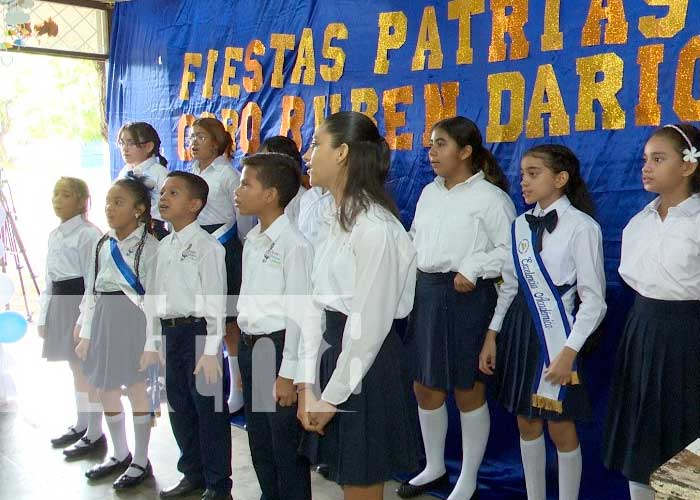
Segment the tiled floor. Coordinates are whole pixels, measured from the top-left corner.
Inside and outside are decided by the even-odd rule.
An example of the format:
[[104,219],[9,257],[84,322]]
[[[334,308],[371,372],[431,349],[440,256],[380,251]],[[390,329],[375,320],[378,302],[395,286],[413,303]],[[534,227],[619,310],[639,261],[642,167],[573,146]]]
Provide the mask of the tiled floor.
[[[13,360],[9,370],[17,388],[17,396],[7,405],[0,408],[0,500],[73,499],[97,500],[117,498],[126,498],[138,500],[155,499],[159,489],[178,481],[180,477],[175,466],[178,456],[178,451],[172,436],[167,416],[160,418],[152,433],[150,457],[153,465],[155,477],[132,491],[117,494],[111,486],[112,478],[89,485],[83,474],[91,466],[103,460],[104,455],[74,462],[66,462],[60,450],[50,448],[49,439],[60,433],[70,423],[74,414],[69,369],[62,364],[47,363],[40,359],[40,342],[31,326],[26,337],[16,344],[2,346],[6,355]],[[258,500],[261,494],[251,464],[247,436],[243,430],[232,426],[233,452],[233,497],[237,500]],[[320,500],[342,500],[342,492],[338,486],[325,480],[316,473],[312,473],[313,498]],[[395,482],[386,485],[385,499],[396,499]],[[132,436],[130,421],[127,417],[127,435]]]

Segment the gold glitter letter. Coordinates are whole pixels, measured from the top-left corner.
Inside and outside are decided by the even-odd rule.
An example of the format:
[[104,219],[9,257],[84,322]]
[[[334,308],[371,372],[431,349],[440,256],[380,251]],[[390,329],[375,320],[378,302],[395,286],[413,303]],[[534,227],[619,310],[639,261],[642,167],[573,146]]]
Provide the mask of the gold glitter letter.
[[485,12],[484,0],[451,0],[448,4],[448,20],[459,20],[459,42],[456,57],[456,62],[458,65],[465,64],[471,64],[473,61],[473,50],[471,46],[471,15]]
[[544,19],[544,32],[541,38],[541,43],[542,51],[563,50],[563,34],[560,30],[560,4],[561,0],[546,0],[545,4]]
[[592,46],[601,44],[601,21],[606,20],[605,36],[604,41],[605,44],[623,44],[627,43],[628,35],[628,25],[625,15],[624,6],[622,0],[607,0],[607,6],[603,7],[603,0],[591,0],[589,11],[586,21],[582,31],[582,46]]
[[252,154],[257,152],[260,144],[260,131],[262,119],[262,111],[256,102],[249,102],[244,108],[241,115],[240,142],[240,149],[246,154]]
[[[226,47],[225,54],[225,60],[223,76],[220,91],[221,95],[225,97],[238,98],[240,94],[240,85],[231,82],[236,76],[236,67],[230,64],[232,60],[241,61],[243,56],[243,49],[238,47]],[[207,98],[211,98],[211,89],[210,94]]]
[[[489,118],[486,130],[486,142],[514,142],[522,132],[524,115],[525,85],[525,80],[521,72],[507,72],[488,75],[489,109]],[[506,124],[501,124],[503,92],[508,92],[510,96],[510,121]]]
[[700,120],[700,100],[693,98],[694,77],[696,65],[700,59],[700,36],[694,36],[681,50],[679,56],[679,60],[676,77],[673,108],[680,120],[685,121],[695,121]]
[[360,88],[358,89],[352,89],[351,94],[351,105],[353,111],[360,112],[364,114],[374,121],[376,126],[376,121],[375,116],[378,111],[378,96],[374,88]]
[[446,82],[441,85],[437,84],[426,84],[424,88],[425,116],[425,127],[423,135],[423,146],[428,147],[430,143],[430,138],[433,125],[443,119],[453,117],[457,115],[457,98],[459,94],[459,82]]
[[383,98],[384,118],[386,130],[385,138],[391,150],[408,150],[412,149],[413,137],[413,133],[396,134],[397,129],[406,125],[406,111],[396,111],[396,106],[398,103],[413,104],[413,86],[406,86],[387,90],[383,94]]
[[253,54],[260,56],[265,54],[265,47],[261,41],[256,39],[251,41],[246,48],[244,59],[245,71],[253,73],[253,77],[243,77],[243,88],[249,93],[257,92],[262,88],[263,80],[262,65],[258,60],[251,58]]
[[292,137],[298,149],[301,147],[302,141],[301,128],[304,122],[305,108],[305,102],[301,97],[295,96],[283,96],[283,106],[280,127],[280,135],[287,137],[290,130],[292,131]]
[[641,33],[647,38],[672,38],[677,34],[685,27],[688,5],[688,0],[644,0],[648,5],[657,6],[666,6],[669,8],[667,16],[662,18],[657,18],[653,16],[645,16],[640,18],[638,26]]
[[637,62],[640,68],[639,99],[639,103],[635,109],[635,124],[638,126],[657,126],[660,124],[661,112],[661,108],[658,102],[659,64],[663,62],[664,54],[664,44],[644,46],[639,48]]
[[374,74],[387,74],[389,69],[388,50],[401,48],[406,41],[407,31],[407,18],[403,11],[396,11],[394,12],[384,12],[379,14],[379,35],[374,70]]
[[[283,69],[285,56],[285,52],[288,50],[293,50],[295,45],[295,35],[272,33],[270,40],[270,47],[275,49],[275,54],[274,67],[270,85],[275,88],[282,88],[284,79]],[[240,143],[243,143],[242,138]]]
[[330,46],[333,39],[344,40],[348,40],[348,30],[344,23],[332,23],[327,26],[324,35],[324,42],[322,52],[324,58],[334,60],[335,64],[332,66],[324,64],[320,66],[320,73],[322,78],[328,82],[334,82],[339,80],[343,73],[346,59],[345,51],[342,48]]
[[429,50],[428,63],[429,69],[441,69],[443,62],[443,55],[438,27],[435,10],[434,6],[425,6],[419,32],[418,40],[412,62],[412,71],[425,70],[425,52]]
[[179,96],[180,100],[185,101],[189,99],[189,83],[195,82],[196,78],[194,73],[190,69],[192,66],[197,67],[201,67],[202,59],[202,53],[189,53],[189,52],[184,55],[183,71]]
[[[511,40],[510,60],[523,59],[528,56],[529,47],[529,43],[525,36],[523,29],[528,20],[528,4],[527,0],[491,0],[492,20],[492,31],[491,44],[489,48],[489,62],[497,62],[506,60],[506,49],[505,36],[507,32],[510,36]],[[513,12],[506,14],[507,7],[511,7]]]
[[[595,113],[593,109],[593,103],[596,99],[603,108],[603,129],[624,129],[626,119],[624,111],[617,100],[616,95],[622,87],[624,63],[620,57],[613,53],[608,53],[593,56],[578,58],[576,62],[577,72],[580,78],[578,104],[578,111],[575,117],[575,131],[587,131],[595,129]],[[596,77],[600,72],[604,76],[597,82]]]
[[313,41],[313,34],[311,28],[304,28],[300,40],[298,49],[296,62],[292,72],[291,83],[296,84],[300,84],[302,69],[304,73],[303,80],[303,85],[314,85],[316,76],[315,61],[315,55]]

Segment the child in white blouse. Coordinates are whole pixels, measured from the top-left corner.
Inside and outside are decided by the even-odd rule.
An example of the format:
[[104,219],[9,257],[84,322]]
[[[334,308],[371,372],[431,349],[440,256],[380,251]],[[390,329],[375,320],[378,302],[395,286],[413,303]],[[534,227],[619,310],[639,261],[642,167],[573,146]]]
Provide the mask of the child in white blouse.
[[[585,375],[576,357],[586,340],[602,321],[606,308],[601,229],[591,216],[593,205],[581,175],[579,161],[567,147],[552,144],[537,146],[527,151],[521,161],[521,188],[526,204],[536,204],[534,208],[519,216],[512,226],[511,258],[506,260],[503,271],[503,281],[496,308],[480,357],[480,370],[489,375],[496,372],[497,399],[517,418],[528,499],[546,499],[544,421],[558,451],[559,495],[560,500],[578,500],[582,466],[582,457],[574,421],[590,419],[590,404],[585,386]],[[576,294],[581,300],[575,312]]]
[[653,133],[644,147],[644,162],[641,171],[644,190],[659,195],[629,221],[623,232],[619,274],[636,293],[619,345],[605,431],[605,463],[608,468],[621,471],[628,480],[632,500],[652,500],[655,494],[649,486],[649,476],[653,471],[675,455],[700,434],[700,313],[700,153],[700,130],[689,124],[665,125]]

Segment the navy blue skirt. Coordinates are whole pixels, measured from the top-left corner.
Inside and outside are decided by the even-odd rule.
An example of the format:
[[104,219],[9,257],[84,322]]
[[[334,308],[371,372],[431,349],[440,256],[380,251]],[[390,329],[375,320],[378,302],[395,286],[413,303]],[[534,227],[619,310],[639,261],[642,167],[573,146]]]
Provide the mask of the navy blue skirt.
[[51,283],[51,295],[47,311],[46,324],[46,332],[41,355],[49,361],[61,361],[78,362],[75,352],[75,344],[73,333],[80,313],[79,308],[84,292],[84,278],[76,278]]
[[565,420],[588,421],[591,417],[591,405],[585,383],[585,367],[581,356],[577,357],[577,372],[580,380],[580,384],[567,386],[562,402],[563,412],[560,414],[556,412],[533,407],[531,401],[535,380],[538,374],[538,364],[540,357],[540,340],[524,295],[520,289],[507,312],[500,332],[497,336],[497,348],[495,378],[496,398],[510,413],[532,419],[537,418],[556,421]]
[[146,371],[139,371],[141,357],[143,353],[146,339],[146,319],[144,314],[126,295],[119,293],[101,294],[97,292],[95,310],[92,323],[91,338],[86,360],[83,364],[83,371],[89,382],[95,389],[112,390],[146,380]]
[[415,380],[425,386],[448,391],[455,389],[471,389],[479,377],[479,357],[489,323],[494,311],[497,299],[497,293],[493,280],[478,279],[474,290],[468,293],[459,293],[454,288],[454,278],[457,273],[426,273],[418,271],[414,308],[411,316],[412,346],[416,367]]
[[[351,394],[347,401],[337,406],[338,412],[324,429],[324,436],[314,433],[304,432],[299,452],[313,463],[323,463],[329,465],[329,478],[340,485],[367,486],[384,482],[401,473],[408,473],[417,469],[416,444],[406,392],[401,379],[401,354],[402,346],[399,336],[392,327],[381,347],[372,365],[363,378],[360,394]],[[330,347],[321,355],[319,378],[321,389],[325,388],[332,375],[342,348],[342,337],[347,317],[341,313],[326,311],[326,328],[323,337]]]
[[[227,317],[226,322],[233,322],[237,316],[237,298],[239,294],[242,280],[242,256],[243,246],[237,235],[233,235],[223,246],[225,250],[225,264],[227,276],[227,305],[226,303]],[[210,234],[211,234],[224,224],[215,224],[213,225],[206,225],[200,226]]]
[[700,301],[661,301],[637,295],[626,322],[617,353],[614,376],[605,428],[605,465],[610,469],[621,471],[631,481],[648,484],[652,472],[679,452],[700,435]]

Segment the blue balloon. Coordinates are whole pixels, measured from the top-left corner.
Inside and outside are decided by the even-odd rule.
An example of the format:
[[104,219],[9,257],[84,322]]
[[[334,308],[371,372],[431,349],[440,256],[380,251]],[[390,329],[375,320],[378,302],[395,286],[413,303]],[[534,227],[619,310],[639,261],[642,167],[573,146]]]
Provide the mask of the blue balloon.
[[16,312],[10,311],[0,313],[0,343],[12,343],[21,339],[27,331],[28,325],[27,321],[23,316]]

